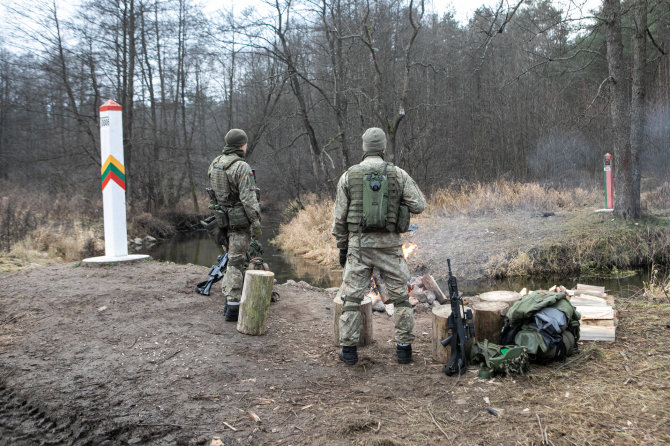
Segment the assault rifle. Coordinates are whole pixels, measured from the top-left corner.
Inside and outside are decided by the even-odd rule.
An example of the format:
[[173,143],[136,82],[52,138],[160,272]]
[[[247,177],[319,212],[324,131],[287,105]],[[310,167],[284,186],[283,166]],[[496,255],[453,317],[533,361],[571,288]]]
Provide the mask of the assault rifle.
[[468,361],[466,351],[466,344],[468,340],[474,338],[474,324],[470,323],[464,323],[463,317],[467,320],[472,320],[472,312],[469,308],[466,312],[465,310],[462,299],[459,295],[458,291],[456,278],[452,275],[450,259],[447,259],[449,276],[448,283],[448,288],[451,306],[451,314],[447,320],[448,327],[451,331],[451,335],[440,343],[445,347],[450,346],[450,355],[447,363],[442,371],[448,376],[456,374],[463,375],[467,369]]
[[223,278],[224,272],[227,266],[228,260],[228,253],[217,256],[217,263],[210,268],[209,273],[210,278],[206,281],[201,282],[197,284],[195,288],[197,293],[209,296],[210,294],[210,290],[212,285]]

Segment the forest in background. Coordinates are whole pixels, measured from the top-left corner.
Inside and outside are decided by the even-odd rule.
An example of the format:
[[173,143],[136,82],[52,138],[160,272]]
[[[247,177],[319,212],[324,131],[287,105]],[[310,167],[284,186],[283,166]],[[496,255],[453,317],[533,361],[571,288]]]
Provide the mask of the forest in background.
[[[231,126],[245,129],[249,136],[248,160],[257,173],[265,202],[285,202],[313,191],[332,195],[339,174],[361,158],[360,136],[367,127],[379,126],[389,133],[388,159],[408,171],[425,191],[462,184],[503,179],[572,186],[601,185],[603,154],[613,151],[617,129],[611,118],[613,98],[608,67],[606,14],[601,11],[577,11],[578,1],[563,11],[549,1],[500,2],[497,8],[480,7],[468,23],[458,23],[449,13],[438,15],[426,9],[423,0],[270,0],[262,12],[250,9],[207,16],[194,0],[87,0],[66,15],[53,0],[14,2],[8,9],[9,32],[0,43],[0,182],[32,190],[99,197],[99,105],[112,98],[123,106],[127,192],[131,211],[159,213],[187,200],[195,213],[202,211],[207,166],[223,147],[223,136]],[[665,52],[670,43],[670,1],[661,0],[621,2],[622,79],[617,81],[629,98],[635,86],[635,7],[644,2],[647,13],[643,68],[644,143],[639,154],[643,181],[652,186],[667,179],[670,172],[670,63]]]

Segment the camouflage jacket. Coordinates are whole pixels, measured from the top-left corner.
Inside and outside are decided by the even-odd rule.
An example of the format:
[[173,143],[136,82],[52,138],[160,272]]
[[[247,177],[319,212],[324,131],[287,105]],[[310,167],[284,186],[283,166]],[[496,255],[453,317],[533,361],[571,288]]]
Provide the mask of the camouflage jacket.
[[[358,246],[359,234],[354,232],[350,233],[347,228],[347,217],[349,202],[349,189],[346,171],[339,179],[334,210],[334,219],[331,233],[335,236],[338,248],[345,249],[349,246]],[[401,193],[401,204],[408,206],[410,213],[419,214],[424,210],[426,205],[425,198],[413,179],[402,169],[395,166],[399,174],[398,180]],[[401,234],[394,232],[372,232],[361,234],[360,247],[375,247],[382,248],[402,245]],[[384,160],[379,156],[368,156],[359,164],[366,165],[382,164]]]
[[[236,162],[226,170],[227,177],[232,190],[238,192],[240,200],[244,208],[248,218],[252,226],[260,222],[260,207],[257,198],[255,180],[250,166],[244,161]],[[223,154],[213,160],[208,169],[208,177],[211,177],[214,163],[226,164],[236,156],[229,153],[229,155]],[[221,192],[215,190],[218,196]]]

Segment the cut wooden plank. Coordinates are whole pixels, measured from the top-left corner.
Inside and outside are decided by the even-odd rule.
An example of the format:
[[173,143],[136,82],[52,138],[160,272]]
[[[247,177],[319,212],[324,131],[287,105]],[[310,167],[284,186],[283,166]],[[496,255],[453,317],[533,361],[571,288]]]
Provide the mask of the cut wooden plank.
[[606,341],[611,342],[615,341],[615,336],[616,328],[612,326],[613,327],[607,327],[592,325],[582,325],[580,328],[580,340],[585,341]]
[[580,321],[580,326],[597,326],[612,327],[616,326],[616,319],[586,319]]
[[614,310],[609,306],[574,306],[581,315],[581,320],[592,319],[614,319]]
[[575,295],[580,294],[585,295],[589,295],[597,297],[604,297],[605,293],[595,290],[582,290],[576,289],[575,291]]
[[587,295],[580,294],[575,296],[569,299],[573,306],[608,306],[607,302],[604,298]]
[[615,307],[615,303],[614,296],[608,295],[606,295],[602,297],[606,300],[607,304],[608,305],[614,308]]
[[439,303],[443,305],[449,303],[449,297],[445,295],[437,284],[433,277],[429,274],[425,274],[421,279],[423,284],[425,288],[434,292],[437,299]]
[[577,284],[576,289],[577,290],[586,290],[597,291],[603,293],[605,293],[605,287],[597,286],[582,284]]
[[482,301],[503,302],[511,304],[518,300],[522,297],[520,293],[512,291],[489,291],[491,292],[486,292],[479,295],[480,300]]

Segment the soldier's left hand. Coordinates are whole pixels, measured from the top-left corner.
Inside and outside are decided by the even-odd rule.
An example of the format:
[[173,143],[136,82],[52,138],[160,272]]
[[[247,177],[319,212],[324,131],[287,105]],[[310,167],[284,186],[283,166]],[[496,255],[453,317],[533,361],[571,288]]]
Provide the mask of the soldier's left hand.
[[262,231],[261,224],[259,221],[254,223],[252,226],[252,234],[254,239],[259,240],[260,240],[262,236]]

